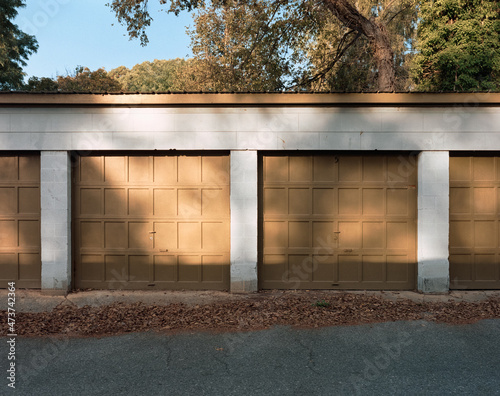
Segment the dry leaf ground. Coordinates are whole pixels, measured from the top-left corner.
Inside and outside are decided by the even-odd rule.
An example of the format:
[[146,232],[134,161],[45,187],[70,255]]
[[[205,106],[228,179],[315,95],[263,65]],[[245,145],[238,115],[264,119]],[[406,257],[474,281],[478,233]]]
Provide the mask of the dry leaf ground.
[[[286,293],[288,292],[258,294],[240,299],[230,299],[195,305],[176,302],[167,305],[117,302],[103,306],[88,306],[78,307],[71,303],[63,303],[49,312],[18,312],[16,316],[16,331],[19,336],[45,336],[49,335],[82,336],[105,336],[132,332],[155,331],[245,331],[263,329],[278,325],[310,328],[315,327],[363,324],[381,322],[423,320],[454,324],[465,324],[484,319],[500,318],[500,299],[498,295],[476,302],[470,302],[453,300],[433,302],[418,302],[407,299],[388,299],[376,294],[336,293],[316,291]],[[7,334],[7,320],[3,320],[0,326],[1,334]],[[1,311],[2,317],[7,318],[6,311]]]

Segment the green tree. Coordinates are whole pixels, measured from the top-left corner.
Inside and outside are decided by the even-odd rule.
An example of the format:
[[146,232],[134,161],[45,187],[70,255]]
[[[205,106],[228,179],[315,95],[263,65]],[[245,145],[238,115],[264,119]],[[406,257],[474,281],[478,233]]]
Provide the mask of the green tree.
[[152,62],[146,61],[136,65],[129,69],[123,66],[113,69],[107,75],[119,82],[124,91],[133,92],[156,92],[177,91],[183,89],[179,76],[186,65],[186,60],[179,58],[171,60],[155,60]]
[[[223,43],[228,41],[233,34],[237,37],[253,37],[252,43],[257,44],[248,46],[242,51],[237,48],[231,53],[217,54],[217,49],[222,47],[217,43],[217,37],[213,39],[214,49],[206,47],[194,50],[199,54],[205,51],[207,59],[216,54],[220,60],[222,77],[230,77],[233,72],[235,77],[240,73],[242,78],[252,75],[252,71],[245,62],[245,51],[259,61],[259,38],[263,42],[261,46],[278,52],[269,59],[270,70],[264,68],[261,72],[270,76],[271,86],[281,86],[276,81],[275,75],[281,72],[285,79],[298,70],[288,70],[286,60],[301,53],[298,46],[299,42],[313,43],[317,36],[318,26],[313,24],[333,18],[344,28],[341,39],[332,46],[334,52],[329,54],[330,64],[328,68],[332,69],[338,61],[338,55],[344,55],[349,47],[360,37],[364,37],[369,48],[374,67],[372,72],[375,73],[376,89],[383,91],[393,91],[396,87],[396,60],[392,40],[387,27],[389,23],[413,2],[404,0],[392,0],[372,2],[377,4],[363,9],[360,4],[367,4],[369,0],[358,1],[355,6],[350,0],[292,0],[288,1],[276,0],[213,0],[209,2],[194,0],[159,0],[161,4],[170,3],[170,12],[191,11],[202,6],[206,9],[213,7],[212,20],[224,21],[224,31],[219,31]],[[119,22],[126,25],[131,38],[140,38],[143,45],[147,43],[146,30],[152,19],[147,8],[148,0],[113,0],[109,5],[116,14]],[[233,20],[232,14],[236,15],[239,10],[251,10],[252,17],[267,17],[266,21],[252,27],[244,15],[240,15],[241,30],[237,31],[238,23]],[[298,61],[294,63],[295,67],[305,69],[307,62]],[[245,65],[250,74],[245,74],[235,66]],[[263,49],[260,54],[270,55]]]
[[22,88],[24,75],[22,69],[26,64],[27,58],[39,48],[35,37],[22,32],[17,25],[12,22],[18,14],[17,9],[25,6],[24,0],[0,0],[0,90],[6,90]]
[[28,79],[28,82],[21,88],[25,91],[32,91],[39,92],[43,91],[48,92],[53,92],[58,91],[59,86],[57,82],[50,78],[44,77],[40,78],[33,76]]
[[57,81],[58,89],[63,92],[118,92],[122,90],[121,84],[116,80],[108,75],[108,73],[103,68],[93,71],[86,67],[78,66],[72,75],[62,76],[58,76]]
[[415,64],[413,74],[417,89],[424,91],[475,91],[496,90],[500,89],[500,6],[498,1],[476,0],[435,0],[421,3],[421,22],[418,29],[418,53],[415,58]]

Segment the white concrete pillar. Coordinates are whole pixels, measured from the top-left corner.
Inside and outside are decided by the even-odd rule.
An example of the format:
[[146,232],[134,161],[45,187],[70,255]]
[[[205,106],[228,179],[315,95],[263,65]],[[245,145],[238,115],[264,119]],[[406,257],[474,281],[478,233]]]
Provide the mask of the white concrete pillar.
[[52,294],[66,294],[70,289],[71,283],[71,165],[69,153],[65,151],[41,151],[41,248],[42,266],[41,285],[42,291]]
[[424,293],[445,293],[449,291],[449,151],[441,151],[437,152],[421,152],[418,159],[418,290]]
[[256,151],[231,151],[231,191],[230,195],[231,217],[231,292],[252,292],[257,291],[258,285],[257,271],[258,251],[257,241],[258,227],[258,160]]

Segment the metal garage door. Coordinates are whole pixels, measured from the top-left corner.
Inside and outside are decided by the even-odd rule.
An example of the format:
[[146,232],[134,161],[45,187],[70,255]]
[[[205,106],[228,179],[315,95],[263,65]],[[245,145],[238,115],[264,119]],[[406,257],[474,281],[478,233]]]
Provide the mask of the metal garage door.
[[75,282],[77,288],[132,289],[228,289],[229,283],[229,155],[140,155],[134,156],[116,155],[80,156],[74,175],[74,206]]
[[450,158],[450,287],[456,289],[500,289],[500,195],[500,158],[492,156],[464,156]]
[[415,285],[416,257],[416,159],[407,155],[350,155],[342,154],[322,155],[263,155],[261,165],[261,190],[260,287],[266,289],[273,288],[290,289],[413,289]]
[[7,282],[16,281],[16,287],[25,288],[41,288],[40,221],[40,155],[11,156],[1,154],[0,159],[0,288],[7,288]]

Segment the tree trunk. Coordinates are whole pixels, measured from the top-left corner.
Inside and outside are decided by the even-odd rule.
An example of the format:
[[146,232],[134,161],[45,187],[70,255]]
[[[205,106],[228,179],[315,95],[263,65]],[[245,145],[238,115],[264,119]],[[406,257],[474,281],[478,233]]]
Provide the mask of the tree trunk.
[[387,31],[384,25],[379,23],[373,18],[368,19],[362,15],[348,0],[321,0],[324,5],[343,23],[349,28],[353,29],[366,36],[373,51],[374,57],[378,71],[378,78],[377,80],[378,90],[382,92],[390,92],[395,90],[395,78],[394,53],[392,49]]

